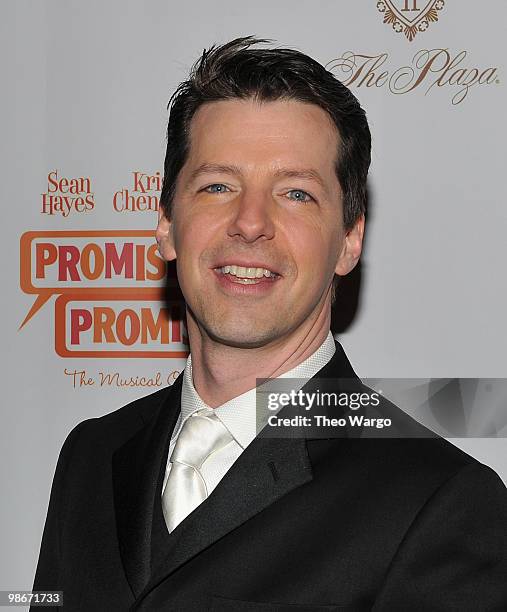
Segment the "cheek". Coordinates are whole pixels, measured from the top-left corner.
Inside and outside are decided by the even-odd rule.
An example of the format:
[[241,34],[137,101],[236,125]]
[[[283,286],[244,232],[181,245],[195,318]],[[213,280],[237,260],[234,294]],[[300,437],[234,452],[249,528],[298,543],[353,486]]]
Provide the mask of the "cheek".
[[197,258],[199,254],[205,247],[206,243],[209,238],[209,223],[196,215],[187,215],[183,218],[179,217],[175,230],[175,244],[180,258],[185,260]]
[[332,259],[331,253],[334,252],[334,241],[331,233],[320,227],[312,226],[311,227],[301,228],[292,232],[290,238],[292,251],[295,255],[295,257],[298,267],[305,276],[317,276],[325,275]]
[[198,287],[204,280],[208,279],[208,270],[210,263],[210,258],[209,254],[217,234],[216,228],[213,228],[210,221],[205,219],[201,216],[192,215],[186,218],[178,227],[177,237],[175,241],[177,246],[177,262],[180,280],[180,285],[185,287],[190,291],[192,287]]

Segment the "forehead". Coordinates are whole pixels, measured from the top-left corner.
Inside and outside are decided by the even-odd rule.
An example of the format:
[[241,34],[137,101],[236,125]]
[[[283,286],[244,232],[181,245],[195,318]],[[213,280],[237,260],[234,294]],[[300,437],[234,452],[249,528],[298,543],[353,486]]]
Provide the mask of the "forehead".
[[235,99],[206,103],[201,106],[192,119],[190,131],[190,152],[188,160],[190,164],[195,163],[223,162],[241,164],[258,168],[268,166],[295,165],[300,164],[316,166],[323,172],[327,171],[333,174],[339,145],[339,138],[337,130],[329,115],[317,105],[291,100],[283,100],[260,102],[253,99]]

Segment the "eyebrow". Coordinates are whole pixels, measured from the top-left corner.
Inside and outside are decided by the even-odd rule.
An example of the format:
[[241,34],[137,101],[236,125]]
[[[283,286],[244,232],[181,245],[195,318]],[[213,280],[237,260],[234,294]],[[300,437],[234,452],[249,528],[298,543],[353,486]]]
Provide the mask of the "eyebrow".
[[316,170],[312,169],[302,169],[298,170],[294,169],[281,169],[275,172],[275,176],[278,176],[286,178],[298,178],[306,180],[312,180],[316,182],[324,189],[326,188],[324,181],[320,175]]
[[[191,173],[190,180],[192,181],[199,177],[200,175],[210,173],[219,173],[242,176],[243,174],[240,168],[235,165],[228,165],[209,163],[202,164]],[[275,177],[286,178],[297,178],[307,180],[312,180],[316,182],[325,190],[326,186],[320,174],[315,169],[278,169],[275,173]]]
[[193,181],[201,175],[211,173],[222,173],[234,175],[243,175],[239,167],[234,165],[226,165],[210,163],[204,163],[194,170],[192,172],[190,176],[190,181]]

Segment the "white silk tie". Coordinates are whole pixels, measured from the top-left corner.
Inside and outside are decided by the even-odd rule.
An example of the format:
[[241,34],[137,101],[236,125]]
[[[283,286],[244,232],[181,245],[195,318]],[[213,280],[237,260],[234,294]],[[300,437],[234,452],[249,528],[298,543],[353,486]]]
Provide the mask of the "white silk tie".
[[231,434],[214,413],[212,409],[203,409],[195,413],[187,419],[182,428],[171,456],[171,467],[162,498],[163,513],[169,533],[208,497],[208,492],[205,481],[200,471],[203,464],[212,454],[220,450],[234,440]]

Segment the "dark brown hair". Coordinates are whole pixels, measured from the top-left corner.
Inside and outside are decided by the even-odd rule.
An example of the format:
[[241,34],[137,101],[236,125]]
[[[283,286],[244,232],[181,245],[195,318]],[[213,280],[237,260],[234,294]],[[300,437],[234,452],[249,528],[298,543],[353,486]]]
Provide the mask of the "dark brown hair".
[[[299,51],[285,48],[252,48],[253,45],[270,43],[271,41],[250,36],[233,40],[220,46],[215,46],[203,51],[202,55],[192,68],[189,78],[181,83],[172,96],[168,104],[169,114],[164,174],[160,204],[169,219],[178,176],[186,160],[189,150],[190,123],[198,108],[205,103],[222,100],[254,98],[259,101],[294,100],[317,105],[328,113],[335,125],[340,136],[338,150],[336,154],[336,174],[343,193],[343,221],[346,229],[352,228],[356,220],[365,212],[367,192],[366,183],[371,151],[371,137],[365,113],[355,96],[321,64]],[[337,280],[333,284],[333,300]]]

